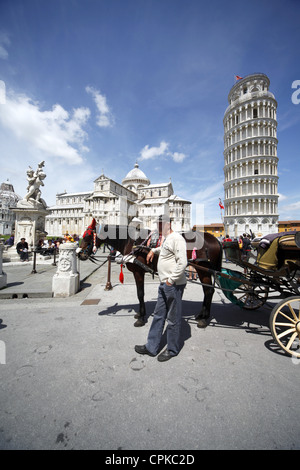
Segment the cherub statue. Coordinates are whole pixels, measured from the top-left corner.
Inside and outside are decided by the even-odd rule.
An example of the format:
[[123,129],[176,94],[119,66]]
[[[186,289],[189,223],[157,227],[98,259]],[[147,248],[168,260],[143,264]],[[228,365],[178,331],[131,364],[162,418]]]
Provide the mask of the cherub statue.
[[44,160],[38,164],[38,169],[34,172],[30,165],[27,171],[27,178],[28,184],[27,189],[27,193],[24,198],[28,203],[30,199],[43,204],[46,208],[46,203],[41,197],[41,193],[40,186],[44,186],[43,180],[45,179],[46,175],[43,171],[43,168],[45,164]]

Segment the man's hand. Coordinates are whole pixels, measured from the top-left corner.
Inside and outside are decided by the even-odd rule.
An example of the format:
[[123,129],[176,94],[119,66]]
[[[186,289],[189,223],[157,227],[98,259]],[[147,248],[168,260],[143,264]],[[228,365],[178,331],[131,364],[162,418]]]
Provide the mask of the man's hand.
[[154,255],[154,253],[151,249],[148,254],[146,260],[148,265],[150,262],[152,262]]

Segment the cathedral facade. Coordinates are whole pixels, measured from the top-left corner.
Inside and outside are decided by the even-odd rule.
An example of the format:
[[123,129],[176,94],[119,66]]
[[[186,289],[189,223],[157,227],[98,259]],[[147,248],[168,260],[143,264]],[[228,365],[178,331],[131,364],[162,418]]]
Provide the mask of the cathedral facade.
[[171,181],[167,183],[152,184],[136,163],[133,169],[126,175],[121,184],[102,174],[94,181],[94,189],[86,192],[70,193],[65,192],[56,195],[56,205],[49,207],[50,213],[46,218],[46,224],[45,229],[49,236],[62,236],[66,233],[81,235],[91,222],[92,217],[96,218],[97,222],[112,225],[126,225],[133,223],[152,230],[156,228],[156,221],[159,215],[168,214],[173,221],[172,226],[174,231],[186,231],[190,229],[190,214],[191,202],[175,195]]

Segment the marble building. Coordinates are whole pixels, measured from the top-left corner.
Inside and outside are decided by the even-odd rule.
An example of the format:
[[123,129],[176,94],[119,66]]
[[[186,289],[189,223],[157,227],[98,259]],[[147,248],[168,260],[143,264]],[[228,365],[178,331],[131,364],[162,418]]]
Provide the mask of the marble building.
[[66,233],[81,235],[90,223],[93,215],[98,222],[114,225],[126,225],[133,221],[140,223],[142,227],[152,229],[156,228],[155,222],[158,216],[167,212],[173,220],[172,226],[175,231],[190,230],[190,212],[191,202],[175,195],[171,181],[164,183],[152,184],[136,162],[133,169],[128,172],[121,184],[102,174],[94,181],[94,189],[86,192],[70,193],[64,192],[56,195],[56,204],[48,208],[50,212],[46,219],[45,229],[49,236],[62,236]]
[[16,217],[14,212],[11,209],[17,206],[17,204],[21,197],[15,193],[13,185],[8,182],[2,183],[0,187],[0,235],[9,235],[13,232],[15,225],[15,221]]
[[278,231],[278,180],[277,167],[278,163],[277,148],[277,122],[276,117],[277,103],[274,96],[269,90],[270,80],[265,74],[258,73],[249,75],[237,81],[230,91],[228,97],[229,105],[226,110],[223,121],[224,129],[224,198],[225,205],[224,224],[225,232],[234,237],[251,230],[255,235],[259,236]]

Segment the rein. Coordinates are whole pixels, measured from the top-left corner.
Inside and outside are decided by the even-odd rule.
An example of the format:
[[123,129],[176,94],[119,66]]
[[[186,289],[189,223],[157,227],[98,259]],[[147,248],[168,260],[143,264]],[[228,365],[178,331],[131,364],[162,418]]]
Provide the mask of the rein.
[[[125,255],[122,255],[122,261],[120,262],[121,266],[121,273],[122,271],[122,267],[123,263],[126,264],[126,258],[130,258],[132,256],[136,257],[134,258],[133,263],[139,266],[139,267],[152,274],[153,278],[157,273],[151,268],[140,261],[136,258],[137,254],[140,249],[147,248],[146,244],[153,234],[152,230],[144,241],[140,245],[136,245],[132,248],[131,252]],[[87,254],[90,261],[98,265],[98,262],[94,256],[97,251],[97,233],[100,233],[101,225],[100,225],[92,229],[93,240],[92,245],[92,249],[93,255],[88,255],[90,244],[82,251]],[[110,254],[105,261],[100,264],[99,268],[101,268],[109,259]]]
[[[99,264],[98,260],[96,260],[96,258],[94,256],[90,255],[88,259],[95,264]],[[99,267],[100,268],[106,263],[108,262],[109,256],[108,256],[104,262],[103,261]]]

